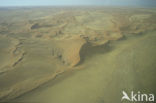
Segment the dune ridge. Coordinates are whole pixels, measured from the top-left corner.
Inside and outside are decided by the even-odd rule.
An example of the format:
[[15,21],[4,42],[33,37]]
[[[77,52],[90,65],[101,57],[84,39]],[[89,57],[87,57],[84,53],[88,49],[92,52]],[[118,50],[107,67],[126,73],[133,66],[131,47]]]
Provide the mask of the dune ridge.
[[[65,72],[79,68],[83,60],[83,56],[90,52],[91,48],[97,49],[100,48],[107,49],[108,44],[113,41],[117,41],[127,36],[131,36],[135,35],[144,34],[145,32],[152,31],[156,30],[156,20],[153,19],[156,15],[152,10],[143,11],[140,9],[136,9],[106,8],[81,8],[69,9],[63,8],[35,9],[27,9],[21,10],[17,9],[8,14],[11,16],[6,16],[6,14],[1,11],[5,16],[0,16],[0,56],[1,56],[0,61],[1,65],[0,70],[0,101],[4,102],[15,98],[38,87],[43,84],[53,79],[58,75]],[[19,11],[19,14],[15,13]],[[101,52],[104,53],[104,51]]]

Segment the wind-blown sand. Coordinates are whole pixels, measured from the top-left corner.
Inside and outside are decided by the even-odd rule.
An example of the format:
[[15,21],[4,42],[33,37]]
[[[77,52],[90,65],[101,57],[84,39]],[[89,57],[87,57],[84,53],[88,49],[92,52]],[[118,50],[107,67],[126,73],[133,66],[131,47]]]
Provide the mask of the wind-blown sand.
[[[37,89],[18,98],[14,102],[23,102],[27,103],[31,102],[44,103],[97,103],[113,103],[115,102],[120,103],[122,95],[122,90],[124,90],[128,93],[132,91],[132,90],[152,93],[156,93],[155,84],[155,69],[156,65],[154,63],[156,59],[154,55],[156,51],[155,40],[156,35],[155,34],[156,32],[150,33],[137,37],[129,37],[128,40],[124,40],[116,42],[109,44],[110,48],[108,51],[103,50],[103,48],[98,48],[99,52],[94,49],[90,49],[86,54],[84,61],[80,68],[84,68],[82,69],[76,70],[64,73],[59,76],[54,80],[50,81],[44,85]],[[101,54],[100,52],[103,51]]]
[[156,15],[153,9],[107,8],[70,8],[66,7],[54,8],[50,8],[26,8],[25,9],[11,8],[7,10],[0,10],[1,15],[0,16],[0,56],[1,54],[0,63],[0,102],[24,102],[73,103],[102,103],[104,102],[109,103],[120,102],[121,92],[123,89],[128,91],[141,89],[143,91],[151,92],[155,91],[153,85],[155,84],[154,79],[155,68],[156,66],[154,62],[156,58],[155,53],[156,49],[155,44],[156,19],[154,19]]

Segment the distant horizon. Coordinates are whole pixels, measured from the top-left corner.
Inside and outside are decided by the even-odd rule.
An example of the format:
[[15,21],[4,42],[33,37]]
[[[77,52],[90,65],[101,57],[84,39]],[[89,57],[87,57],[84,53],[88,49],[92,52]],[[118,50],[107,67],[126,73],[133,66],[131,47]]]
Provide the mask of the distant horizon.
[[119,6],[136,7],[156,7],[156,0],[0,0],[0,7],[28,7],[45,6]]
[[10,6],[1,6],[0,4],[0,8],[25,8],[38,7],[44,7],[42,8],[47,7],[115,7],[113,8],[119,7],[123,7],[134,8],[132,7],[137,8],[156,8],[156,6],[138,6],[134,5],[136,6],[132,5],[30,5],[32,6],[28,5],[24,5]]

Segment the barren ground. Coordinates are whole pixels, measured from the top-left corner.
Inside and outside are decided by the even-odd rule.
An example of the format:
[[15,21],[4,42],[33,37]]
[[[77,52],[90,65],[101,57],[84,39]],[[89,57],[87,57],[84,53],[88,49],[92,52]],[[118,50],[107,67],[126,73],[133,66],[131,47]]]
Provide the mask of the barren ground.
[[43,103],[115,103],[120,103],[122,90],[128,91],[137,90],[144,92],[152,92],[156,93],[155,84],[156,63],[155,65],[156,57],[155,55],[156,51],[156,14],[155,9],[131,8],[115,8],[93,7],[41,7],[35,8],[32,7],[28,8],[0,8],[0,86],[0,102],[10,102],[8,103],[17,102],[28,103],[32,102]]

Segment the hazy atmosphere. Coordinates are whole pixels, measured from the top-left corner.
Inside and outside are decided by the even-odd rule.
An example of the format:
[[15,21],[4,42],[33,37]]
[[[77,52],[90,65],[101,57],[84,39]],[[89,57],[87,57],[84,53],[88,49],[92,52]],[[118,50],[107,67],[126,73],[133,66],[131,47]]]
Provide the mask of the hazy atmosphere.
[[155,103],[156,85],[156,14],[156,0],[0,0],[0,103]]
[[156,0],[0,0],[0,6],[40,6],[55,5],[100,5],[113,6],[111,5],[131,6],[156,6]]

